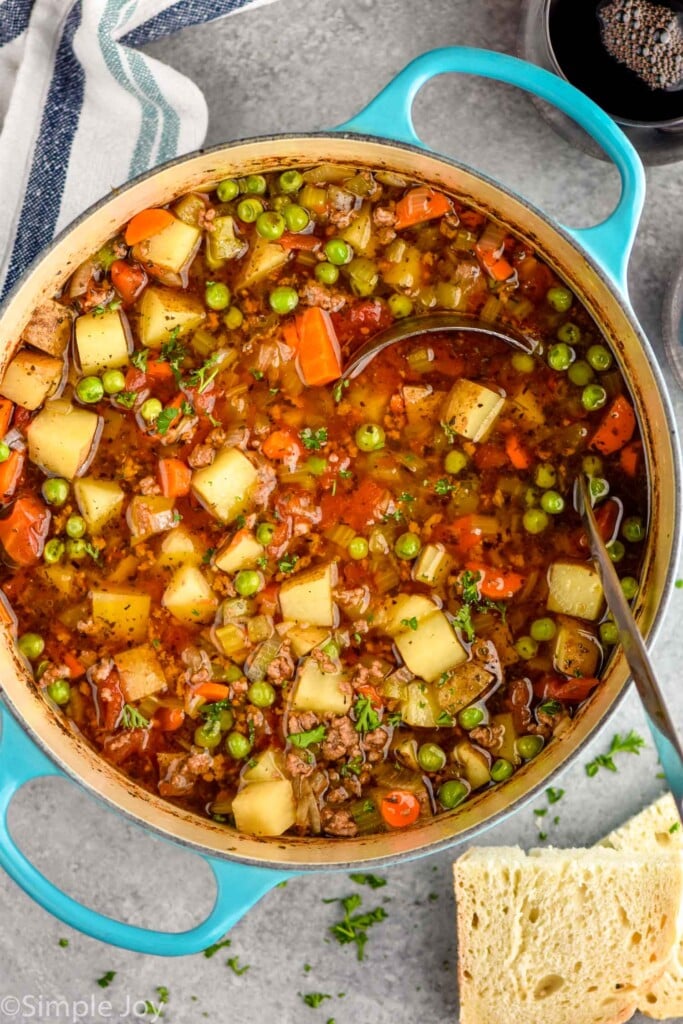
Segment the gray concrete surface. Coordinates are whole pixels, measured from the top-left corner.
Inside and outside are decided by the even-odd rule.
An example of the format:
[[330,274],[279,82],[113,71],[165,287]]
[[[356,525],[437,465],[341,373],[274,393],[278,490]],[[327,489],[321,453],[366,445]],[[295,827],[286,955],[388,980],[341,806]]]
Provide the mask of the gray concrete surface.
[[[176,1024],[200,1024],[204,1019],[234,1024],[285,1024],[302,1021],[343,1024],[452,1024],[457,1017],[453,902],[450,881],[451,853],[444,854],[386,871],[387,885],[376,892],[356,887],[346,876],[315,875],[299,878],[270,893],[232,932],[232,947],[211,959],[196,956],[173,961],[109,948],[69,930],[33,904],[9,879],[0,875],[0,1024],[21,1020],[129,1021],[142,1013],[141,1000],[158,1001],[157,985],[169,988],[164,1020]],[[438,45],[467,44],[514,52],[519,9],[518,0],[422,0],[421,4],[400,0],[280,0],[277,4],[181,33],[150,48],[154,55],[192,76],[206,92],[211,114],[208,143],[271,132],[322,129],[350,117],[413,56]],[[38,867],[73,894],[104,911],[132,922],[178,930],[203,917],[213,900],[209,870],[200,860],[151,838],[107,812],[69,783],[52,781],[27,787],[14,802],[11,818],[15,834]],[[417,99],[416,122],[426,141],[493,174],[570,224],[590,224],[608,211],[616,196],[616,173],[608,166],[573,150],[543,122],[525,96],[493,83],[449,77],[428,85]],[[614,732],[634,728],[647,735],[643,715],[633,692],[582,759],[557,782],[567,793],[542,822],[555,845],[589,844],[663,790],[651,744],[637,757],[623,755],[617,773],[587,778],[583,763],[607,746]],[[680,253],[683,223],[683,174],[677,165],[648,171],[648,200],[629,274],[634,305],[660,356],[660,312],[666,279]],[[383,902],[389,917],[371,931],[364,963],[357,963],[353,948],[331,941],[327,930],[339,911],[323,899],[347,895],[357,889],[369,909]],[[682,592],[676,592],[655,648],[655,660],[680,725],[683,721],[680,675]],[[530,806],[488,834],[489,842],[535,844],[539,822]],[[314,991],[333,995],[318,1010],[305,1006],[300,995]],[[237,977],[224,962],[233,955],[250,970]],[[107,970],[117,974],[106,991],[96,984]],[[671,387],[680,423],[683,415],[682,395]],[[65,999],[70,1010],[50,1008],[46,1000]],[[5,998],[10,994],[24,1001],[22,1011]]]

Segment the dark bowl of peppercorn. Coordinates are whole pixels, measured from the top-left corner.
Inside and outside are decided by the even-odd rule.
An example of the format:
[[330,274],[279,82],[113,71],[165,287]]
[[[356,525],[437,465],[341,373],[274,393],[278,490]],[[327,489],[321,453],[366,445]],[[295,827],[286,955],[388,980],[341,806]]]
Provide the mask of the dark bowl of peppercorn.
[[683,0],[545,0],[545,29],[549,60],[555,71],[592,98],[619,123],[636,128],[652,128],[667,132],[683,132]]

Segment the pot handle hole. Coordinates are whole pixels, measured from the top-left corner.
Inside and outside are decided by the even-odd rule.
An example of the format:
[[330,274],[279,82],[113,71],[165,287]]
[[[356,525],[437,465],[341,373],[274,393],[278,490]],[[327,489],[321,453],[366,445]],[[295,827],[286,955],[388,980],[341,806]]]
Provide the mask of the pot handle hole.
[[0,865],[25,892],[51,914],[75,929],[103,942],[136,952],[156,955],[177,956],[198,953],[217,941],[264,895],[277,884],[292,876],[288,873],[205,857],[215,876],[216,894],[214,904],[207,918],[197,926],[182,932],[165,932],[130,925],[97,912],[83,905],[62,891],[37,870],[14,842],[8,827],[7,814],[12,798],[25,783],[35,778],[63,774],[28,737],[8,710],[0,704]]
[[621,179],[621,194],[615,209],[603,222],[585,229],[565,229],[611,277],[625,296],[627,291],[627,265],[644,202],[645,180],[643,166],[635,149],[616,123],[591,99],[563,79],[535,65],[503,53],[467,47],[448,47],[427,52],[410,63],[362,110],[352,119],[337,127],[337,131],[375,135],[428,149],[415,132],[412,117],[413,102],[421,87],[433,77],[449,72],[457,72],[490,78],[516,86],[552,104],[578,123],[601,147],[616,165]]

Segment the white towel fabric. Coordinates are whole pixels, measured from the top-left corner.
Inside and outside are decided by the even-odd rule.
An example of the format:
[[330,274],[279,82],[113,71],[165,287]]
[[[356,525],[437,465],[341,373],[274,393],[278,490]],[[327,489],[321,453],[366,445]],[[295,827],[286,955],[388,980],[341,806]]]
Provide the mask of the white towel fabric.
[[0,226],[0,298],[6,293],[29,264],[60,229],[110,189],[164,161],[202,146],[208,117],[204,97],[195,84],[176,71],[139,52],[138,47],[188,25],[203,23],[270,0],[4,0],[0,0]]

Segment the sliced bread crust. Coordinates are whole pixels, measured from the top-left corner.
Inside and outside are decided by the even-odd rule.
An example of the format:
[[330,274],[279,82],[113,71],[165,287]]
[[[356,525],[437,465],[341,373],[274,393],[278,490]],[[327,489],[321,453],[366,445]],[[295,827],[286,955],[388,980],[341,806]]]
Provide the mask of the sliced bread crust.
[[640,991],[663,972],[677,937],[677,915],[683,889],[681,859],[676,853],[646,854],[600,848],[589,850],[532,850],[528,856],[518,848],[472,848],[454,864],[459,950],[460,1024],[622,1024],[635,1013]]

